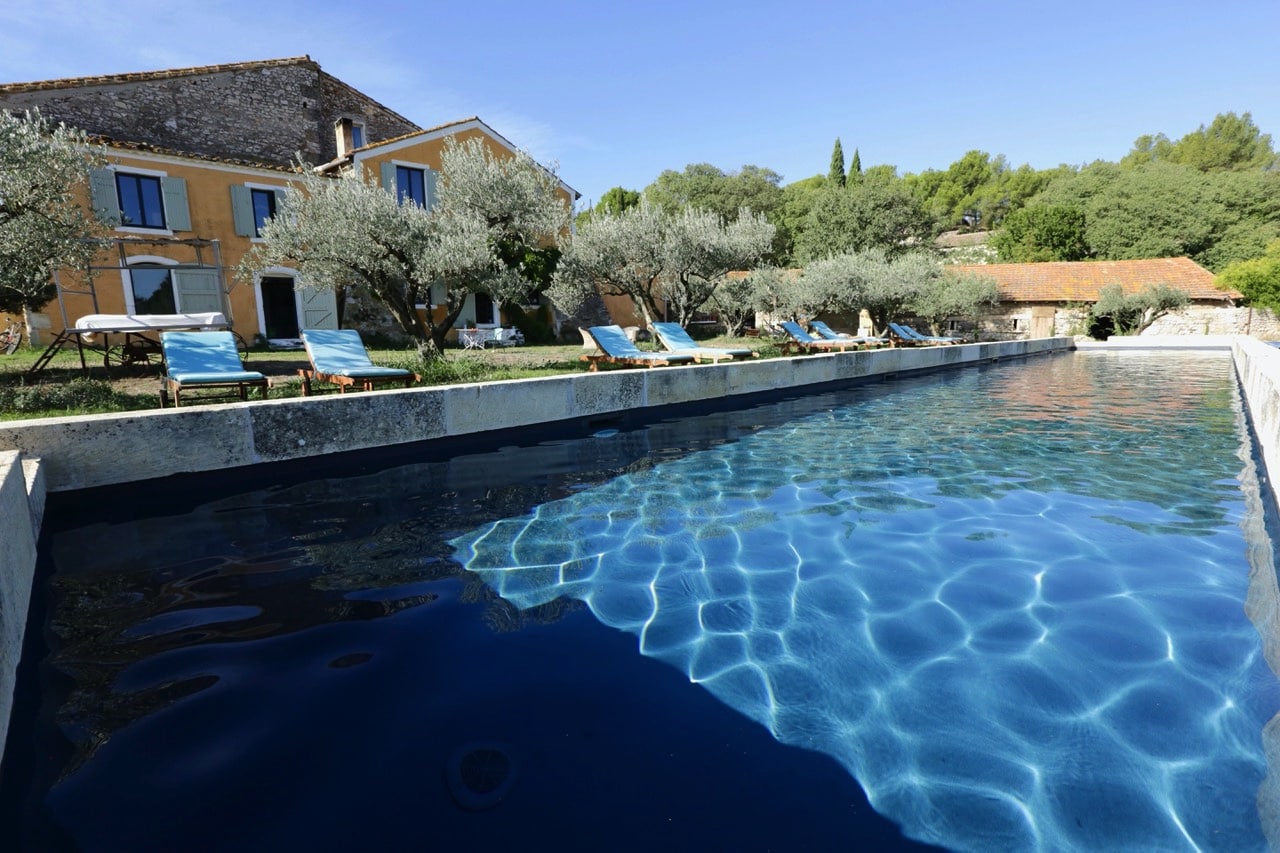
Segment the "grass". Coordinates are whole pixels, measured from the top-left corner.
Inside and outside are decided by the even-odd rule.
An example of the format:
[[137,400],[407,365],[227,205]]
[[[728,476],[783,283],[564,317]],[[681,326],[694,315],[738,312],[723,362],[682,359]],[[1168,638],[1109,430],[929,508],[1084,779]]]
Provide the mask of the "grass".
[[[34,377],[25,375],[42,351],[24,348],[11,355],[0,354],[0,421],[158,409],[160,364],[115,367],[108,374],[98,353],[86,352],[87,372],[81,367],[78,351],[66,348],[55,355],[47,368]],[[589,366],[579,358],[584,351],[580,345],[551,345],[469,350],[449,349],[441,359],[423,362],[415,351],[400,349],[370,349],[370,357],[376,364],[409,369],[423,376],[422,386],[433,386],[542,377],[586,372]],[[257,348],[249,353],[248,368],[265,373],[271,380],[270,399],[301,396],[301,383],[296,372],[309,364],[303,351],[271,351]],[[765,339],[720,337],[701,342],[707,346],[751,346],[766,358],[781,355],[778,345]],[[642,349],[657,350],[653,344],[640,344]]]

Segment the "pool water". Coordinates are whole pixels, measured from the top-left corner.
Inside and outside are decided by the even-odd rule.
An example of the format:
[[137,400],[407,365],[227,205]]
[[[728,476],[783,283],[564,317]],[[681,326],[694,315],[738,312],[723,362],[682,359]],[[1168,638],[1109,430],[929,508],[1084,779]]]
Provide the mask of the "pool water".
[[48,652],[25,685],[3,779],[18,846],[28,849],[484,849],[515,844],[547,849],[907,849],[922,843],[957,849],[1265,849],[1276,819],[1263,730],[1280,709],[1280,685],[1263,656],[1273,634],[1275,576],[1251,448],[1229,359],[1218,355],[1075,353],[856,388],[651,426],[232,494],[204,501],[185,492],[150,519],[63,521],[46,536]]

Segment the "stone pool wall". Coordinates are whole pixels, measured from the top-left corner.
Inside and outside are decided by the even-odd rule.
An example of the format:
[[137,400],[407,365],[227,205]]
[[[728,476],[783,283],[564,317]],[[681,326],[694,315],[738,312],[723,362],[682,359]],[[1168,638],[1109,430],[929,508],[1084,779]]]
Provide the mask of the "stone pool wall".
[[36,561],[36,544],[43,512],[45,488],[39,464],[24,464],[19,452],[0,452],[0,758],[12,709],[16,672],[21,655]]

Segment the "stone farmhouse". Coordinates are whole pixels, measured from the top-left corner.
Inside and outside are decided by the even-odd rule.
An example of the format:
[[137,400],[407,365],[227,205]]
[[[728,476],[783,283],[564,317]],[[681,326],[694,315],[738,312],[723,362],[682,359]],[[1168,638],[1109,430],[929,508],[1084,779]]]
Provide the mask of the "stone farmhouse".
[[[333,175],[344,167],[361,168],[403,199],[431,205],[446,137],[482,138],[494,153],[516,152],[515,146],[476,116],[426,129],[324,71],[308,56],[218,65],[0,85],[0,109],[16,112],[37,108],[48,118],[86,131],[109,163],[92,174],[88,205],[113,215],[116,246],[94,263],[94,285],[88,286],[84,271],[59,271],[63,297],[27,320],[31,329],[50,339],[86,315],[221,313],[243,339],[296,339],[302,328],[337,328],[339,309],[334,291],[304,280],[295,269],[277,268],[257,270],[251,286],[236,285],[228,273],[259,240],[258,231],[288,192],[298,158]],[[501,323],[500,309],[485,298],[470,297],[458,323]],[[578,194],[562,181],[558,190],[570,205]]]
[[[1213,274],[1188,258],[1163,258],[1138,260],[952,265],[945,267],[946,273],[988,277],[997,283],[1000,295],[1000,310],[981,321],[980,338],[991,340],[1087,334],[1088,312],[1104,287],[1116,283],[1128,294],[1161,284],[1185,291],[1190,299],[1188,306],[1157,319],[1143,334],[1156,335],[1195,335],[1248,334],[1257,337],[1280,339],[1280,325],[1272,312],[1237,305],[1243,294],[1216,288]],[[952,329],[960,330],[958,321],[951,322]]]

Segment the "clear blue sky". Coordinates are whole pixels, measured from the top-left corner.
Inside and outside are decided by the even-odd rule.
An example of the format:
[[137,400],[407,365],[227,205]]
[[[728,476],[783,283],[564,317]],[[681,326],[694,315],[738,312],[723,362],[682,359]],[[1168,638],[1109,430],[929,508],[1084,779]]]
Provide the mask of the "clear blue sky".
[[859,2],[731,2],[500,0],[457,2],[214,0],[161,4],[136,0],[9,0],[0,6],[0,83],[309,55],[327,71],[425,127],[476,115],[542,162],[557,164],[561,177],[592,203],[614,185],[640,190],[663,171],[705,161],[729,172],[749,163],[778,171],[786,183],[826,171],[837,136],[849,157],[857,147],[863,165],[892,164],[902,173],[944,168],[974,148],[1039,168],[1121,158],[1140,134],[1163,132],[1174,140],[1225,111],[1250,112],[1260,129],[1280,141],[1280,0],[1053,2],[994,0],[973,3],[878,0]]

